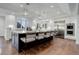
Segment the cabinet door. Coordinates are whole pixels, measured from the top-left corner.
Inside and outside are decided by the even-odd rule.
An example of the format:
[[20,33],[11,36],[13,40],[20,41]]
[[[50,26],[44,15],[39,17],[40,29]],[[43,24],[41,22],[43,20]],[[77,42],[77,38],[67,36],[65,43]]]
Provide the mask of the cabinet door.
[[12,36],[12,46],[15,47],[14,43],[15,44],[14,42],[15,38],[14,34],[13,33]]
[[15,40],[14,41],[16,49],[18,50],[19,46],[18,42],[19,38],[18,39],[18,34],[15,34]]
[[18,39],[18,34],[13,34],[12,37],[12,46],[16,48],[18,51],[19,46],[18,42],[19,38]]

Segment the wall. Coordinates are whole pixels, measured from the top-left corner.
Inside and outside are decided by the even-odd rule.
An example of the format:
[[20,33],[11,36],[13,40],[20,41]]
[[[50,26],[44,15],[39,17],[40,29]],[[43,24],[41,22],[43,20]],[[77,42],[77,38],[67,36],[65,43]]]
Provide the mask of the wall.
[[[66,22],[65,23],[65,38],[76,40],[76,23],[77,25],[76,20],[77,20],[75,16],[73,17],[71,17],[65,18]],[[74,23],[75,24],[75,28],[74,33],[75,35],[72,36],[68,35],[67,34],[66,30],[67,32],[66,25],[67,24],[69,23]]]
[[15,16],[11,15],[7,15],[5,16],[0,16],[0,36],[5,36],[5,39],[8,40],[11,36],[9,28],[9,26],[13,25],[15,28]]
[[0,36],[4,36],[5,32],[4,34],[5,28],[5,17],[1,16],[0,17]]
[[7,15],[5,18],[5,22],[6,28],[10,26],[8,25],[14,25],[15,27],[15,16],[11,15]]
[[[6,40],[9,40],[11,37],[11,32],[14,28],[15,30],[15,16],[11,15],[6,15],[5,18],[5,35],[4,35]],[[12,29],[11,30],[11,28],[12,28]]]
[[76,35],[76,44],[79,44],[79,15],[77,18],[77,24]]

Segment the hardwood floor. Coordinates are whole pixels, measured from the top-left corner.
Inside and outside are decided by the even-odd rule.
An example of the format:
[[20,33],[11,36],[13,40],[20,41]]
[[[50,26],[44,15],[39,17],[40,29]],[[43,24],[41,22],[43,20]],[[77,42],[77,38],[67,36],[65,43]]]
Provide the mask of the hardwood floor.
[[0,37],[0,54],[3,55],[17,55],[18,53],[16,49],[12,47],[11,42],[10,41],[6,41],[3,37]]
[[79,55],[79,45],[76,45],[75,42],[76,41],[64,39],[56,38],[54,40],[46,42],[43,43],[28,49],[24,50],[21,51],[23,52],[18,53],[16,49],[12,47],[11,42],[4,40],[4,38],[2,37],[0,37],[0,54],[3,55]]

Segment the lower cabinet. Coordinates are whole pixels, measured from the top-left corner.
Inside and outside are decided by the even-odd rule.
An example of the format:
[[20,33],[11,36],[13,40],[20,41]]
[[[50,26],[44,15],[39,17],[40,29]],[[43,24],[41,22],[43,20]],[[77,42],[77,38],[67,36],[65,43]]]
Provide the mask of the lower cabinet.
[[16,48],[18,51],[19,47],[19,42],[18,38],[19,40],[19,35],[17,34],[13,34],[12,37],[12,46]]

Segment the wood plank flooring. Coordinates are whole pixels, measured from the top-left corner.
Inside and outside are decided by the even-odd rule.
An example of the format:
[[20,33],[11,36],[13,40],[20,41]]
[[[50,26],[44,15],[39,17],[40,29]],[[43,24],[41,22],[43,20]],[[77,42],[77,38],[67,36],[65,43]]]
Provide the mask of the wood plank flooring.
[[44,43],[31,48],[24,50],[21,51],[23,52],[18,53],[16,49],[12,47],[11,42],[9,41],[4,40],[4,38],[2,37],[0,37],[0,54],[3,55],[79,55],[79,45],[77,45],[76,46],[75,41],[66,39],[55,38],[55,39],[51,41],[45,42]]
[[17,55],[18,53],[16,49],[12,47],[12,45],[10,41],[6,41],[3,37],[0,37],[0,55]]

